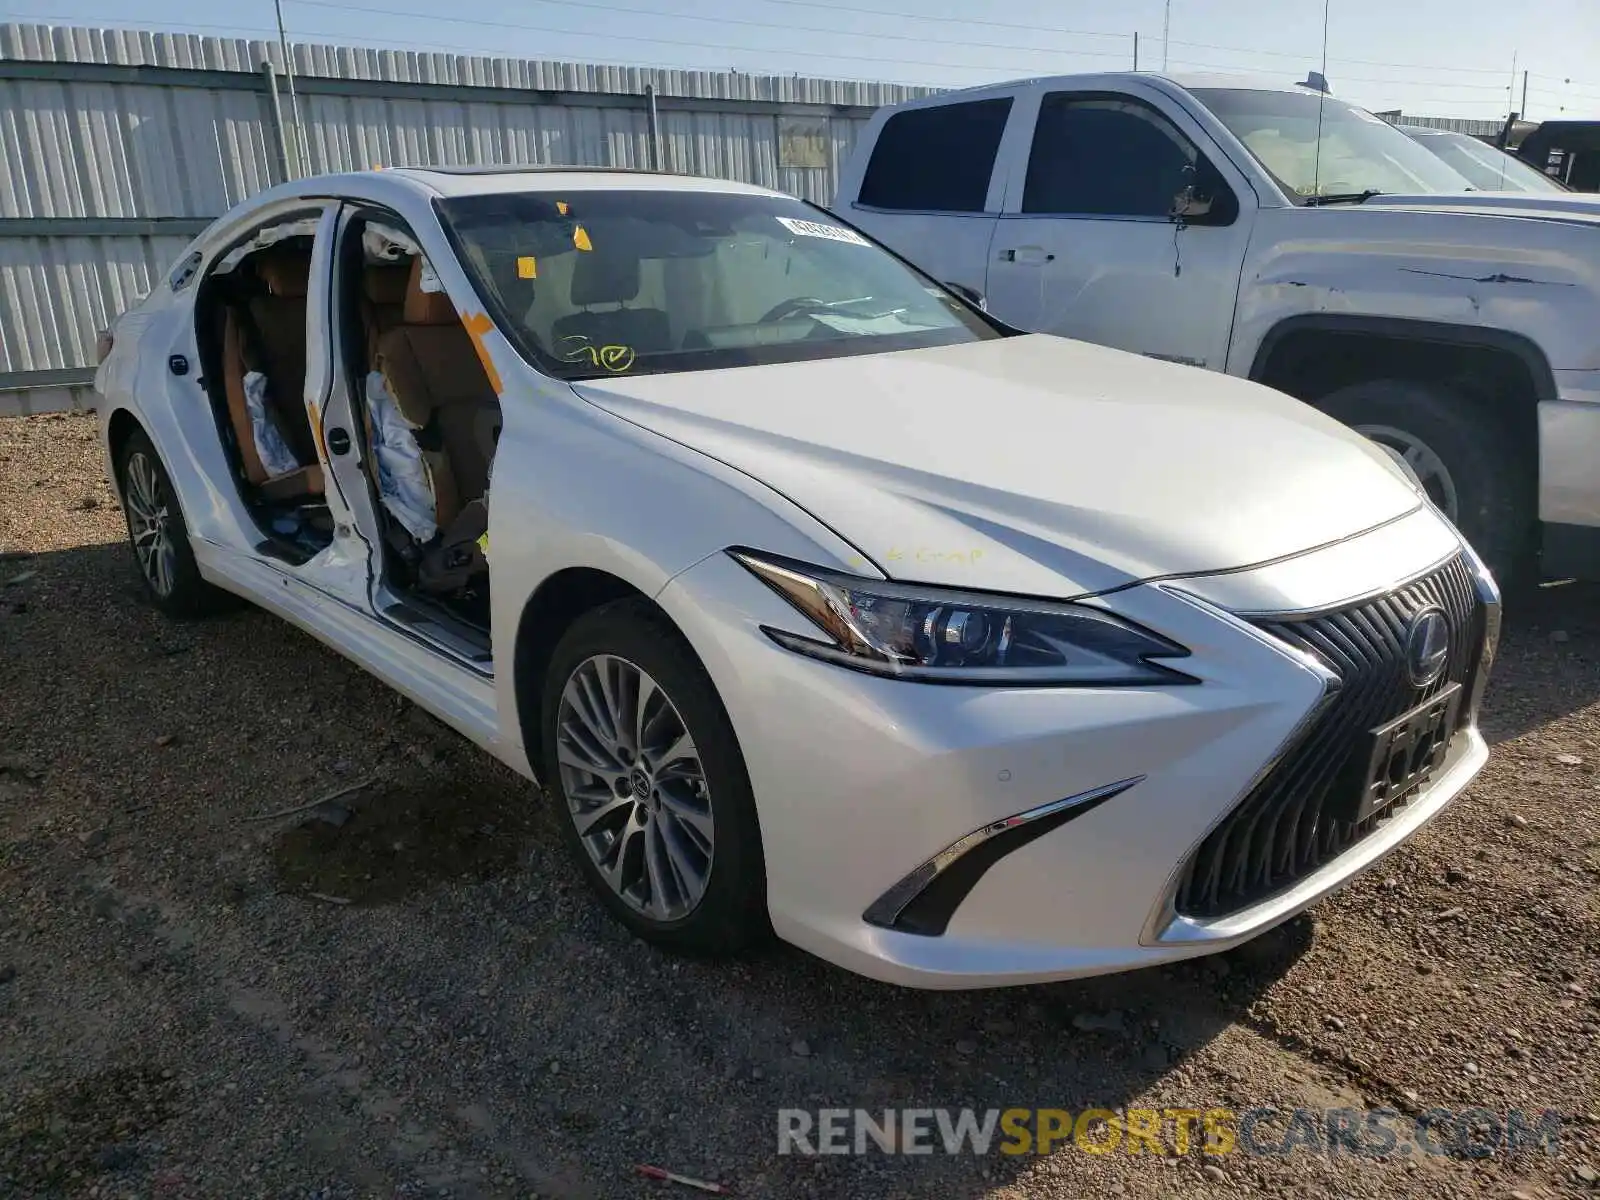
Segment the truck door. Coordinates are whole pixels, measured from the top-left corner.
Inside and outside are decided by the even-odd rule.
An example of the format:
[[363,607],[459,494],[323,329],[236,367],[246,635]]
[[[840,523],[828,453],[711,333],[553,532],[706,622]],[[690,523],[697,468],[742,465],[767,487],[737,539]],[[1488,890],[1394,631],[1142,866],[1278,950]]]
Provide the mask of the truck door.
[[[1078,338],[1160,358],[1223,370],[1255,197],[1241,181],[1224,174],[1185,131],[1150,102],[1125,93],[1055,91],[1041,95],[1027,159],[1017,158],[991,249],[986,285],[991,310],[1001,319],[1026,329]],[[1173,219],[1175,202],[1188,209],[1187,218]]]
[[932,103],[893,111],[882,121],[856,187],[846,180],[840,195],[849,192],[848,211],[841,214],[941,282],[974,297],[982,294],[989,251],[1005,183],[1004,172],[995,169],[1016,97],[1009,94],[994,94],[971,100]]

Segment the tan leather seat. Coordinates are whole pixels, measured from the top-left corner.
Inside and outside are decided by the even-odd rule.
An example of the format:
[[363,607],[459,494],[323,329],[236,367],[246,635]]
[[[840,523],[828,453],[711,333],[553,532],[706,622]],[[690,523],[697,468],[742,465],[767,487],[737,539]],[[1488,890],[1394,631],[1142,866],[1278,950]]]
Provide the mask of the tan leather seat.
[[439,451],[424,450],[434,477],[437,522],[442,527],[448,525],[462,505],[485,495],[493,453],[493,431],[498,431],[500,405],[470,339],[446,293],[421,290],[422,259],[414,260],[405,293],[401,322],[378,337],[376,363],[402,413],[414,427],[437,432]]
[[[308,253],[272,249],[254,259],[256,275],[267,285],[267,293],[250,297],[242,306],[230,306],[225,317],[223,354],[224,386],[231,421],[240,449],[246,478],[271,500],[323,493],[323,478],[304,400],[306,365],[306,300],[310,263]],[[244,376],[256,370],[267,378],[270,412],[301,466],[298,470],[270,478],[259,457],[244,391]]]
[[378,342],[382,335],[401,323],[411,268],[407,264],[386,265],[368,265],[362,272],[362,320],[367,340],[368,363],[376,362]]
[[[622,345],[642,354],[673,349],[669,318],[664,310],[653,308],[628,308],[628,304],[637,299],[641,286],[641,258],[622,248],[576,254],[569,289],[570,303],[579,310],[554,321],[551,332],[558,348],[576,337],[595,347]],[[599,304],[616,306],[600,310],[592,307]]]

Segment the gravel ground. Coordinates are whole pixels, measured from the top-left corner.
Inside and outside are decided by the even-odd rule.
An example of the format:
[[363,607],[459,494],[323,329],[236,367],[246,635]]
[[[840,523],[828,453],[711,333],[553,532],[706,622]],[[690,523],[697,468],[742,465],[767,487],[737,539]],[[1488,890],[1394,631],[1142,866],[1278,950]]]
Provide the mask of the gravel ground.
[[[868,983],[783,948],[740,966],[674,961],[630,939],[589,900],[534,789],[298,631],[252,608],[191,626],[167,623],[141,602],[90,418],[48,415],[0,422],[0,1197],[630,1197],[695,1193],[637,1178],[635,1164],[653,1163],[757,1197],[1540,1196],[1591,1194],[1600,1162],[1600,939],[1595,766],[1600,764],[1600,590],[1546,588],[1512,619],[1485,722],[1496,750],[1479,783],[1428,830],[1348,890],[1272,936],[1221,959],[1080,984],[969,994],[919,994]],[[778,1157],[777,1108],[1232,1107],[1554,1108],[1564,1119],[1559,1156],[1429,1157],[1139,1155]],[[251,820],[356,785],[341,801],[298,815]]]

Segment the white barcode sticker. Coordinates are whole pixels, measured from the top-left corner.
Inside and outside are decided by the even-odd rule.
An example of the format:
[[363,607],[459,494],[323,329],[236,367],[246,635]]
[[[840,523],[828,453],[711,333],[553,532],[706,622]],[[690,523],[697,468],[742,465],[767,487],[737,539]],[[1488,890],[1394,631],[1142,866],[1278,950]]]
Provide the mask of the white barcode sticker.
[[777,221],[792,233],[798,236],[813,237],[865,246],[870,245],[868,241],[856,232],[847,228],[823,223],[777,216]]

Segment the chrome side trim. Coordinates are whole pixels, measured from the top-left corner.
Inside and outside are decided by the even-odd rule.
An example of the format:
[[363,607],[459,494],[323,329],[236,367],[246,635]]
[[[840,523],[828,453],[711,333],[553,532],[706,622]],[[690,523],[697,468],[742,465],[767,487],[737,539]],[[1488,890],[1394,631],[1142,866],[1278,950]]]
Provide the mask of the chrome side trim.
[[1477,730],[1481,702],[1497,652],[1502,622],[1502,600],[1500,590],[1483,562],[1472,548],[1463,543],[1463,548],[1478,595],[1485,608],[1484,641],[1468,704],[1468,727]]
[[[1142,774],[1048,803],[991,823],[958,839],[899,880],[868,907],[862,918],[870,924],[889,929],[939,936],[959,903],[996,860],[1145,780]],[[938,882],[944,885],[945,894],[939,898],[936,912],[923,914],[924,920],[908,922],[911,908]],[[964,867],[964,877],[952,884],[957,867]],[[996,842],[1004,836],[1011,845]]]

